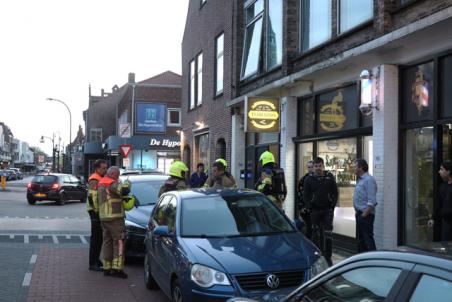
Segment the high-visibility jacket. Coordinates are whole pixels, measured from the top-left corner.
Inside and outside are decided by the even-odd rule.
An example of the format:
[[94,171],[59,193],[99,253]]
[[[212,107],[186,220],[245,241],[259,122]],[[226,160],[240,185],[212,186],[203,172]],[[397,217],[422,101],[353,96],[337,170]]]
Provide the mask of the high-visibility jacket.
[[125,217],[125,211],[123,203],[123,197],[121,192],[122,188],[118,181],[106,176],[99,181],[98,188],[99,214],[100,220],[107,221]]
[[231,173],[225,172],[217,177],[209,176],[205,183],[203,187],[206,188],[214,188],[218,189],[229,188],[237,188],[237,186],[236,182],[234,178]]
[[87,211],[91,211],[91,210],[97,213],[98,213],[99,209],[98,204],[98,184],[102,178],[102,176],[95,172],[89,177],[88,182],[88,197],[86,205]]

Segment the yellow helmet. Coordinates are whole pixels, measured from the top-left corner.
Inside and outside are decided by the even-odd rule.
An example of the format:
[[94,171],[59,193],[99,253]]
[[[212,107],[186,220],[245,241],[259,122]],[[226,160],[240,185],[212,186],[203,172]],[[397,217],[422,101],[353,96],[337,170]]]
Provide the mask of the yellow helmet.
[[267,164],[268,163],[275,163],[274,155],[270,152],[268,151],[266,151],[262,153],[259,159],[260,162],[261,160],[261,165],[263,166]]
[[134,207],[136,200],[134,195],[133,195],[125,198],[123,198],[123,204],[124,210],[128,211],[132,209]]
[[174,161],[171,165],[169,171],[169,175],[176,177],[183,178],[184,178],[183,173],[188,171],[188,167],[183,162],[179,161]]
[[222,158],[219,158],[214,161],[217,162],[221,163],[224,167],[226,170],[227,166],[227,162],[226,160]]

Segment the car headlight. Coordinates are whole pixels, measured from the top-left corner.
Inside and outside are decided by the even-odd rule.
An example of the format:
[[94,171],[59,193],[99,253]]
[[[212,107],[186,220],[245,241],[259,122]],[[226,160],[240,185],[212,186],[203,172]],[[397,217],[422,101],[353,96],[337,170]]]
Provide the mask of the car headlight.
[[311,269],[311,277],[313,277],[319,274],[325,270],[329,267],[327,262],[325,258],[322,256],[320,256],[312,266]]
[[191,271],[191,280],[200,286],[206,288],[210,287],[214,285],[231,285],[226,275],[222,272],[217,271],[211,268],[197,264],[193,264]]
[[128,220],[125,221],[126,231],[131,232],[140,233],[144,233],[146,229],[142,226],[138,224]]

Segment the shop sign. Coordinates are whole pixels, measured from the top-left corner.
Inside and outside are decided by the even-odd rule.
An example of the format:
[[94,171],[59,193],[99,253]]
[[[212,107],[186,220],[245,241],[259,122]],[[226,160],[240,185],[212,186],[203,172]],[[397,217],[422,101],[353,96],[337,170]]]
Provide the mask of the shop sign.
[[346,115],[345,117],[344,112],[343,97],[342,92],[338,92],[338,94],[332,99],[331,103],[321,106],[319,115],[320,127],[325,131],[336,131],[341,130],[344,126],[346,119]]
[[136,103],[136,132],[145,133],[164,133],[166,130],[166,104],[154,103],[140,103]]
[[424,72],[422,67],[420,66],[417,72],[416,73],[415,81],[412,86],[412,103],[414,103],[418,112],[418,114],[420,117],[423,110],[423,109],[429,105],[429,101],[428,82],[424,79],[425,77]]
[[246,99],[246,119],[245,123],[246,127],[245,132],[280,132],[280,110],[279,99],[273,98],[260,98],[250,97]]
[[177,140],[163,139],[156,139],[152,138],[150,142],[150,146],[158,146],[170,148],[174,148],[179,147],[181,146],[181,142]]

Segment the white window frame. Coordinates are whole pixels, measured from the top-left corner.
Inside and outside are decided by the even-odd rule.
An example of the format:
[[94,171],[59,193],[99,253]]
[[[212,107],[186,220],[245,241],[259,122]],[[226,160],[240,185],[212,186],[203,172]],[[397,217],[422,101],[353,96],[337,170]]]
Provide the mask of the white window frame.
[[202,104],[203,100],[203,84],[202,80],[203,58],[203,54],[201,51],[196,57],[196,102],[196,106],[200,106]]
[[[101,142],[103,141],[103,137],[102,128],[90,128],[90,142],[94,142],[98,141]],[[93,140],[93,133],[96,132],[97,132],[97,135],[100,131],[100,140]]]
[[[167,126],[175,127],[180,126],[181,126],[181,109],[179,108],[168,108],[167,111]],[[179,114],[179,122],[177,123],[171,123],[170,114],[172,112],[178,112]]]
[[194,59],[190,61],[189,66],[189,81],[190,79],[189,88],[189,108],[190,110],[195,108],[196,102],[196,86],[197,88],[196,81],[196,74],[195,72],[196,64]]
[[[223,93],[224,85],[224,32],[223,32],[215,38],[215,51],[216,55],[215,66],[215,95],[217,96]],[[219,78],[218,67],[221,63],[223,72],[221,75],[221,79]],[[220,38],[222,39],[221,51],[218,51]],[[218,83],[221,82],[221,89],[218,89]]]

